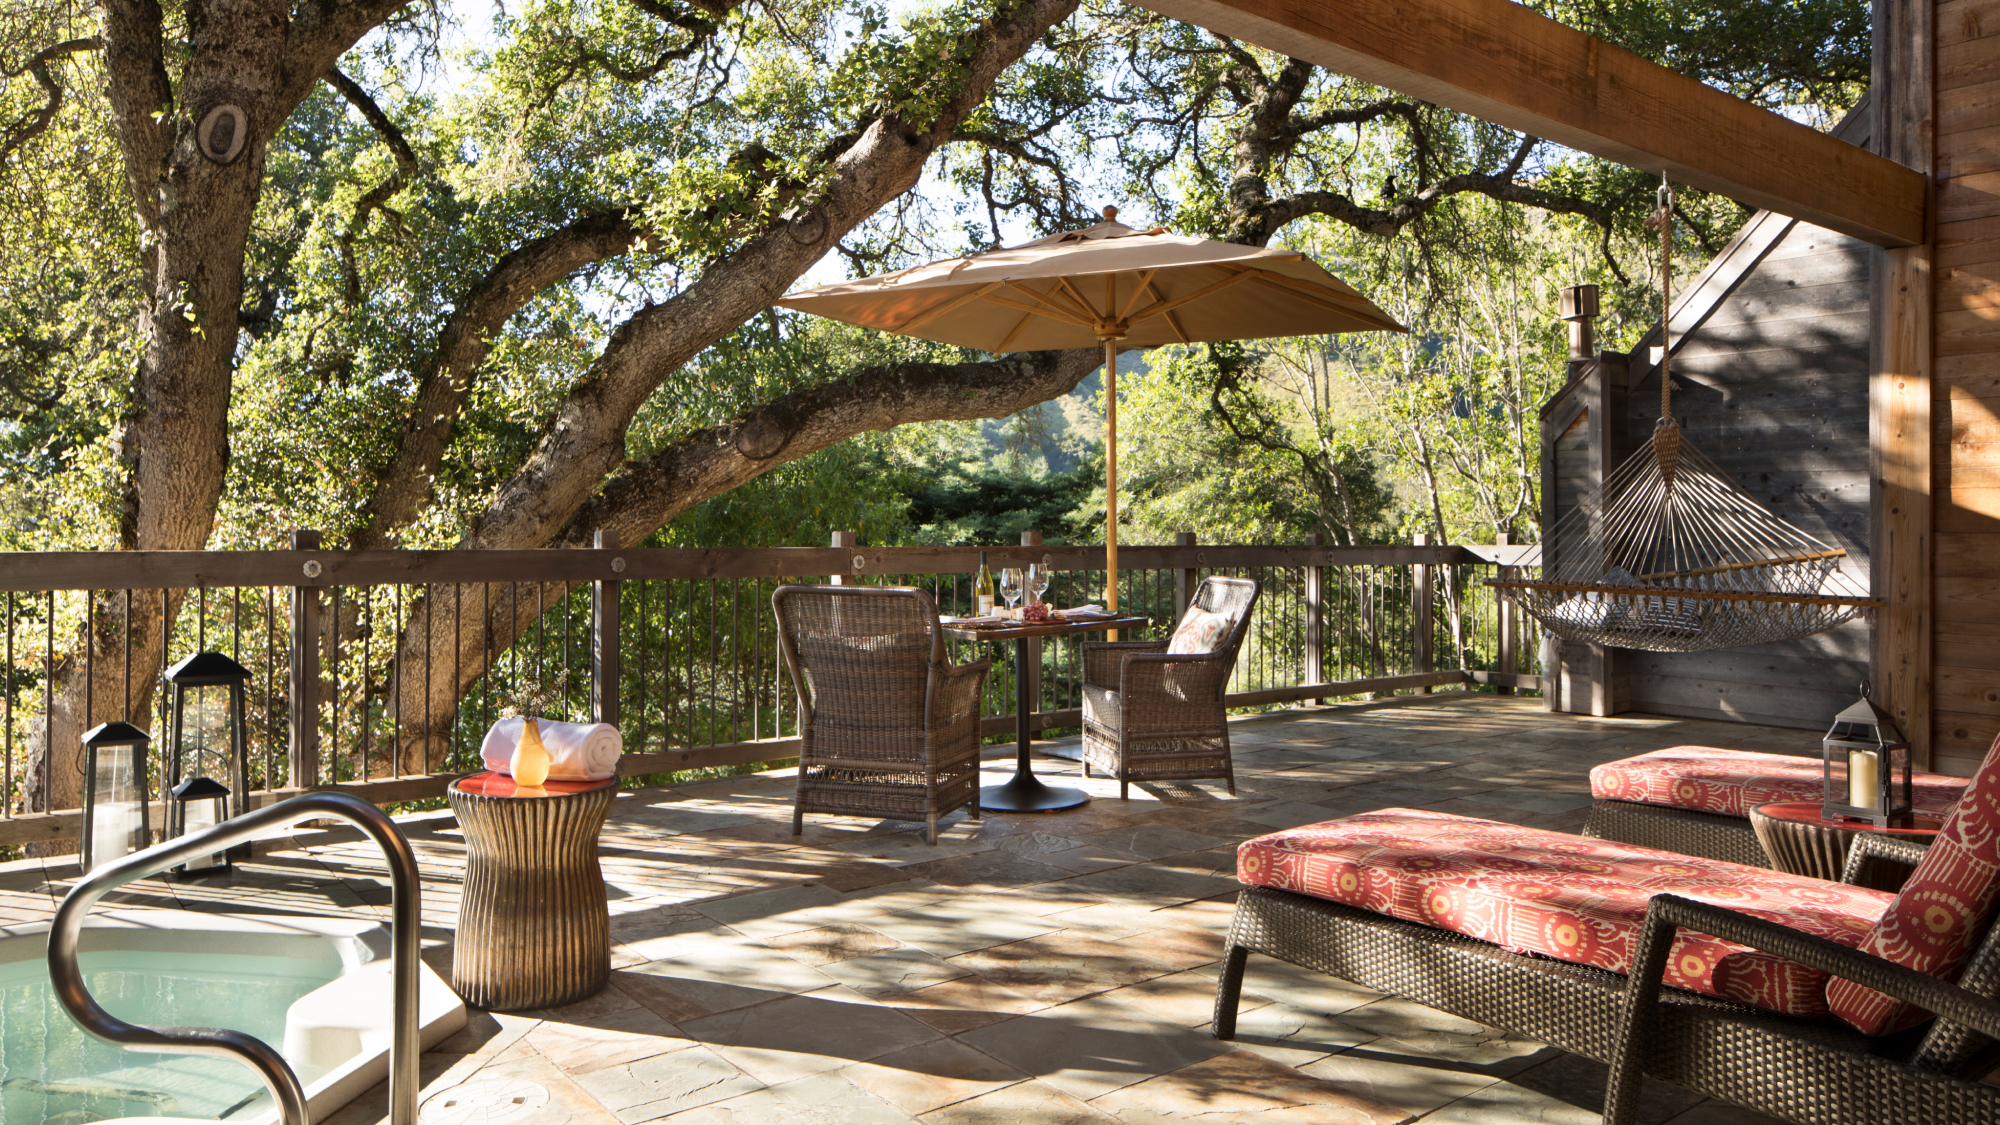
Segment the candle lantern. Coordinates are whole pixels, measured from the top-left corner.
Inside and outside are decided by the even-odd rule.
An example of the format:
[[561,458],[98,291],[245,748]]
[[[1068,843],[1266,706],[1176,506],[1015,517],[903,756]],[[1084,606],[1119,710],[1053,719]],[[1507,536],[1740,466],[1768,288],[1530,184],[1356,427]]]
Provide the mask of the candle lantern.
[[1910,821],[1912,805],[1911,753],[1892,717],[1869,698],[1869,684],[1861,684],[1862,698],[1838,714],[1823,742],[1823,816],[1828,819],[1865,820],[1881,828]]
[[150,735],[127,723],[117,720],[94,727],[83,736],[85,759],[81,841],[83,867],[87,872],[150,845],[146,777],[146,766]]
[[[230,790],[209,776],[195,776],[186,779],[172,789],[170,820],[180,826],[182,835],[196,834],[228,820]],[[195,857],[169,873],[184,878],[230,873],[232,866],[228,852],[225,848],[212,854]]]
[[[219,823],[243,812],[242,802],[247,792],[247,741],[245,721],[245,686],[251,673],[222,653],[202,652],[190,656],[168,670],[166,678],[172,689],[171,743],[165,764],[167,785],[177,795],[194,779],[210,779],[222,793],[200,792],[201,800],[216,807],[209,824]],[[177,800],[168,802],[164,838],[175,839],[201,829],[183,817],[193,806]]]

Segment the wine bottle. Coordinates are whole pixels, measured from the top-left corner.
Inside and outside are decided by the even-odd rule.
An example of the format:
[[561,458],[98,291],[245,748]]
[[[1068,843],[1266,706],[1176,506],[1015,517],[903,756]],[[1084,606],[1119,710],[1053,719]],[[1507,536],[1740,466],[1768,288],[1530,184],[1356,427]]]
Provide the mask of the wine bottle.
[[995,583],[987,563],[987,554],[983,549],[980,553],[980,566],[974,581],[973,590],[976,605],[975,614],[982,617],[991,616],[995,611]]

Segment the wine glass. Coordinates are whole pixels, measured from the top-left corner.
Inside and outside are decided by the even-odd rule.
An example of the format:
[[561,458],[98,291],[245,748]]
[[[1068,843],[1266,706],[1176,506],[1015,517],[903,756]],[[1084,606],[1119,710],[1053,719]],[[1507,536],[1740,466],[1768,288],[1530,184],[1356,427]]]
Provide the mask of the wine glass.
[[1039,564],[1031,564],[1027,570],[1027,588],[1031,591],[1033,603],[1044,603],[1044,597],[1051,584],[1050,568]]
[[999,579],[1000,592],[1008,604],[1009,616],[1013,615],[1015,604],[1021,596],[1024,588],[1022,572],[1017,568],[1005,568],[1000,572]]

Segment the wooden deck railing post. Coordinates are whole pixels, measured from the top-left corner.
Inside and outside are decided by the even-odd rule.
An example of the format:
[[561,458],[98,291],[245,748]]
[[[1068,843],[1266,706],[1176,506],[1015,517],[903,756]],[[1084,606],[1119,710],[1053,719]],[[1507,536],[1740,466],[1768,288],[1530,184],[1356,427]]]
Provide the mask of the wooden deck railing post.
[[[831,548],[851,550],[857,546],[856,532],[850,531],[836,531],[831,534],[830,544]],[[832,585],[841,585],[850,584],[846,574],[842,573],[830,575],[828,581]]]
[[[1189,567],[1175,569],[1174,602],[1174,625],[1184,616],[1199,585],[1198,569]],[[1175,543],[1176,547],[1194,547],[1197,543],[1195,532],[1176,532]]]
[[[1418,563],[1413,568],[1412,591],[1413,654],[1416,674],[1425,674],[1434,670],[1433,640],[1434,624],[1432,599],[1433,569],[1428,563]],[[1429,544],[1428,534],[1413,535],[1413,545],[1421,547]],[[1419,694],[1428,694],[1432,691],[1428,685],[1417,688]]]
[[[1514,602],[1511,590],[1503,588],[1496,591],[1497,639],[1497,670],[1504,675],[1517,674]],[[1496,535],[1496,544],[1503,547],[1511,545],[1511,535],[1503,532]],[[1514,567],[1498,567],[1499,577],[1503,580],[1512,579]],[[1497,686],[1497,694],[1514,695],[1515,689],[1510,683]]]
[[[318,726],[320,605],[318,586],[294,585],[291,599],[288,685],[289,769],[291,787],[308,789],[319,781],[319,737]],[[295,551],[318,550],[322,544],[321,531],[300,528],[290,534],[290,548]],[[318,578],[318,563],[307,563],[304,577]]]
[[[621,722],[620,694],[620,579],[597,579],[592,588],[591,721],[616,726]],[[600,529],[593,533],[593,548],[611,553],[620,547],[618,532]],[[607,573],[622,573],[625,568],[625,559],[614,556],[604,561]]]
[[[1026,698],[1031,703],[1030,732],[1042,729],[1044,724],[1041,715],[1043,708],[1043,640],[1038,637],[1028,639],[1026,647],[1025,676],[1027,680]],[[1038,531],[1022,531],[1020,537],[1022,547],[1037,548],[1042,546],[1042,533]],[[1043,565],[1040,558],[1030,560],[1039,565]],[[1030,590],[1024,597],[1033,595]]]
[[[1305,621],[1304,648],[1304,672],[1307,684],[1325,683],[1323,626],[1324,622],[1324,572],[1317,559],[1309,557],[1304,568]],[[1306,547],[1316,547],[1322,545],[1322,537],[1315,532],[1304,537]],[[1327,699],[1321,696],[1313,702],[1324,705]]]

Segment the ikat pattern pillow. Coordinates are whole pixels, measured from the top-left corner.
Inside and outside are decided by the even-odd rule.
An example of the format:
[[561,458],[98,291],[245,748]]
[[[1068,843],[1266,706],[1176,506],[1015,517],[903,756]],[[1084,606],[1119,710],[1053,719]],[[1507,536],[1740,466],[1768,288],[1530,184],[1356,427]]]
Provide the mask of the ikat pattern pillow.
[[[1388,809],[1257,837],[1238,848],[1239,881],[1300,893],[1475,937],[1517,952],[1535,953],[1622,973],[1629,973],[1649,898],[1664,891],[1771,919],[1852,947],[1858,945],[1893,899],[1885,892],[1579,836],[1420,810]],[[1826,975],[1787,960],[1683,929],[1670,953],[1667,984],[1798,1016],[1826,1016]]]
[[[1590,771],[1592,797],[1743,817],[1759,803],[1818,801],[1823,797],[1822,764],[1818,758],[1683,745],[1600,765]],[[1943,819],[1955,807],[1970,779],[1941,774],[1912,773],[1913,805],[1918,813]]]
[[1191,605],[1176,628],[1166,651],[1171,654],[1205,654],[1215,652],[1226,640],[1234,624],[1234,619],[1225,614],[1211,612]]
[[[1889,909],[1860,945],[1862,950],[1948,981],[1955,981],[1970,951],[1970,937],[1991,914],[2000,885],[2000,738],[1996,740],[1957,807]],[[1850,981],[1835,978],[1826,986],[1830,1010],[1865,1034],[1878,1035],[1900,1030],[1929,1017],[1926,1012]]]

